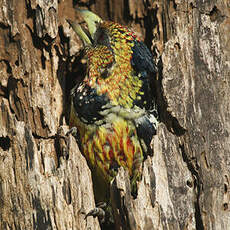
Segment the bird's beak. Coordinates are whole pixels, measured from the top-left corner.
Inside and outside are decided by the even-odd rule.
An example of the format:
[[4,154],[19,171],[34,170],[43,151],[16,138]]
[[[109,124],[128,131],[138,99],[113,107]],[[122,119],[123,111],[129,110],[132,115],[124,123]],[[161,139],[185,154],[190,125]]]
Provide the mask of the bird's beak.
[[97,29],[97,25],[102,22],[102,19],[100,17],[88,10],[76,9],[78,10],[76,10],[85,21],[88,27],[89,35],[85,32],[79,24],[70,20],[67,20],[68,22],[76,33],[80,38],[83,41],[84,45],[92,45],[92,40]]
[[90,45],[92,45],[92,43],[89,37],[78,23],[74,22],[70,20],[67,20],[67,21],[70,25],[72,28],[76,33],[82,41],[83,42],[85,46]]
[[78,9],[75,11],[79,12],[79,13],[83,18],[87,24],[89,32],[92,38],[96,31],[97,27],[98,24],[102,22],[102,19],[98,16],[92,12],[88,10]]

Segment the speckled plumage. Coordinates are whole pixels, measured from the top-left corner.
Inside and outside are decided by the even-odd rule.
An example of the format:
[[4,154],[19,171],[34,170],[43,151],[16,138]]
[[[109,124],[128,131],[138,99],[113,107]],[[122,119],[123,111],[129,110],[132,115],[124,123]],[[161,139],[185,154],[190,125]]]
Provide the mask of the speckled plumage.
[[[150,149],[149,145],[153,135],[156,133],[157,119],[157,113],[151,89],[150,82],[156,71],[156,67],[153,61],[152,55],[145,45],[137,39],[135,35],[127,28],[113,22],[101,21],[97,26],[95,33],[91,35],[92,44],[85,45],[85,56],[87,59],[87,73],[83,81],[71,91],[71,100],[70,127],[78,127],[81,151],[85,156],[92,171],[97,201],[104,201],[109,198],[109,184],[112,179],[116,175],[118,167],[122,166],[129,172],[132,188],[136,191],[136,183],[141,177],[141,168],[144,157]],[[154,114],[150,112],[154,110]]]

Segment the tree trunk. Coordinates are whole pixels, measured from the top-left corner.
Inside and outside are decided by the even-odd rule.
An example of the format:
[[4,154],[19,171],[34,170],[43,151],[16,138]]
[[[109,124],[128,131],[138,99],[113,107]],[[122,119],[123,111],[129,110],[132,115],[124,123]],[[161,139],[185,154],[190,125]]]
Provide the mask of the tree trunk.
[[159,72],[157,82],[157,101],[159,106],[161,122],[152,143],[155,154],[144,162],[143,177],[138,188],[138,197],[134,200],[130,194],[130,187],[127,173],[122,168],[111,186],[114,209],[119,208],[120,215],[115,215],[118,223],[117,229],[229,229],[230,223],[230,94],[230,4],[228,0],[182,1],[178,0],[132,1],[120,0],[116,1],[26,0],[0,0],[0,178],[0,229],[59,229],[100,229],[97,218],[89,217],[85,219],[85,214],[95,207],[92,185],[91,173],[72,136],[64,137],[68,129],[69,93],[75,79],[79,79],[82,73],[82,67],[80,50],[82,46],[80,41],[74,34],[65,19],[75,19],[74,6],[87,7],[105,19],[113,20],[131,27],[137,34],[159,58]]

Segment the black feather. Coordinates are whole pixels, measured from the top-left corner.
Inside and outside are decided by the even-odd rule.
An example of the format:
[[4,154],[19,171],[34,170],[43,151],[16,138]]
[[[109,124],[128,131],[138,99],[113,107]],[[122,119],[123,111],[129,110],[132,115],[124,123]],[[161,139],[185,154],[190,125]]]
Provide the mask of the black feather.
[[141,79],[143,84],[141,90],[144,94],[140,95],[141,99],[139,100],[135,100],[135,103],[138,107],[146,109],[148,112],[147,114],[135,120],[136,127],[138,136],[141,142],[142,147],[146,158],[147,154],[151,154],[152,150],[150,146],[151,141],[153,136],[156,135],[156,130],[158,121],[158,114],[153,91],[152,86],[155,75],[157,72],[157,67],[154,61],[153,56],[150,51],[144,43],[139,41],[135,40],[132,49],[133,52],[131,62],[132,66],[136,73],[135,74]]
[[147,156],[147,154],[152,154],[152,150],[150,146],[151,141],[153,136],[156,135],[157,121],[154,115],[150,114],[148,114],[136,119],[135,122],[136,127],[138,136],[141,143],[145,159]]
[[104,94],[102,95],[98,95],[95,89],[90,88],[89,86],[86,86],[82,89],[80,91],[78,87],[77,91],[73,94],[73,103],[75,110],[82,122],[89,124],[91,124],[98,120],[100,120],[104,117],[99,113],[104,110],[103,106],[107,104],[109,101],[108,97]]
[[146,110],[150,110],[156,107],[155,105],[155,101],[152,86],[155,75],[157,71],[157,67],[155,63],[154,62],[153,57],[150,51],[147,47],[143,42],[138,41],[134,40],[134,45],[132,48],[133,53],[132,54],[131,64],[133,68],[135,71],[135,75],[137,76],[141,79],[142,83],[142,87],[139,91],[143,93],[139,95],[141,99],[138,99],[134,100],[134,105],[136,105],[141,108],[145,108]]
[[147,74],[150,73],[156,73],[157,71],[157,67],[153,60],[153,56],[150,51],[147,47],[143,42],[134,40],[134,46],[132,47],[132,51],[133,51],[131,63],[134,69],[144,77],[147,77]]

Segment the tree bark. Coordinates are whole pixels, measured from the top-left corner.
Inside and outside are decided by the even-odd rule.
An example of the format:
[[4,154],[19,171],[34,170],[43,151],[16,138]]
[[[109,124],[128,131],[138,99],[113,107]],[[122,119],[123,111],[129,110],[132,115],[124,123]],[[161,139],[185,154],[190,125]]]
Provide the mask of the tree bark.
[[0,0],[0,178],[0,229],[100,229],[97,218],[92,217],[84,218],[86,213],[95,207],[92,185],[91,173],[84,158],[81,154],[73,137],[65,135],[68,130],[69,93],[76,79],[80,79],[84,65],[81,60],[81,43],[70,28],[65,19],[76,19],[74,7],[84,7],[90,9],[105,19],[111,20],[130,26],[158,58],[157,101],[159,107],[161,122],[152,143],[155,154],[144,162],[143,177],[138,188],[138,197],[134,200],[130,194],[130,185],[127,173],[122,168],[111,186],[114,209],[119,211],[120,215],[115,215],[118,223],[117,229],[229,229],[230,222],[230,99],[230,4],[228,0],[183,1],[177,0],[133,1],[117,0],[88,1],[54,0]]

